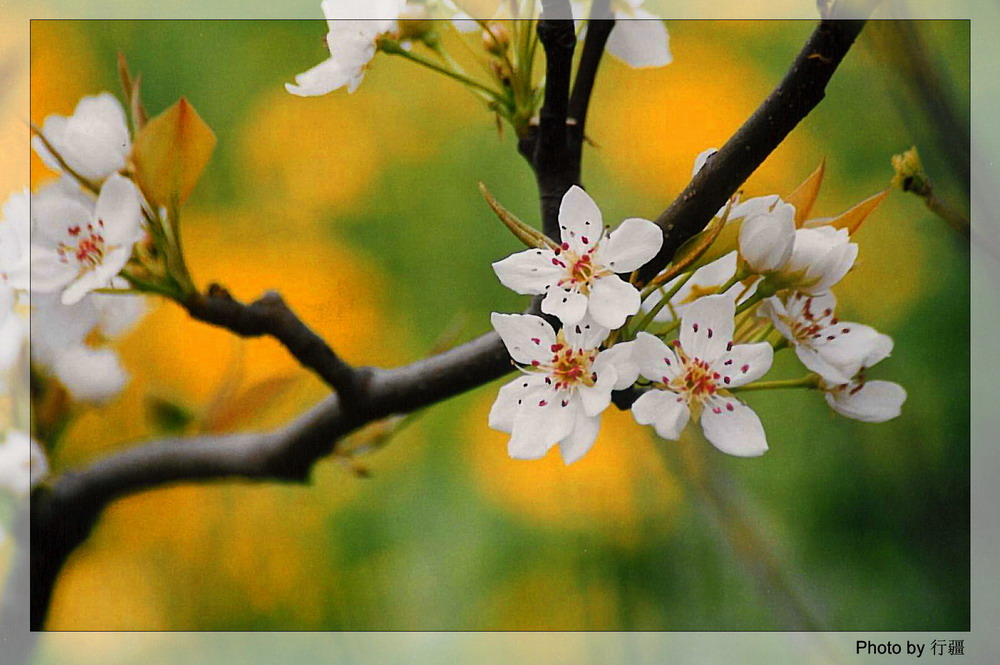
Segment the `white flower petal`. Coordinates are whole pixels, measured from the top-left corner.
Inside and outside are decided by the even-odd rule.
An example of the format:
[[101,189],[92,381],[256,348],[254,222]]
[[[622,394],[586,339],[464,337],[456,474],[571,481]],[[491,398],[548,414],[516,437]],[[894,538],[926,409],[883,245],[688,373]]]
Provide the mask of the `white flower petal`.
[[735,305],[732,298],[724,294],[701,297],[690,305],[682,318],[679,336],[682,348],[689,357],[701,359],[711,364],[727,351],[727,346],[733,340]]
[[544,293],[547,287],[553,287],[566,273],[565,269],[553,264],[556,257],[553,251],[546,249],[531,249],[513,254],[502,260],[491,264],[501,283],[506,287],[518,293],[528,295],[536,295]]
[[76,266],[64,263],[54,249],[33,245],[31,249],[31,292],[45,293],[57,291],[73,281],[77,274]]
[[680,363],[673,350],[657,337],[645,332],[639,332],[632,348],[632,360],[636,365],[640,373],[647,379],[665,384],[676,378],[680,369]]
[[286,83],[285,88],[289,93],[299,96],[317,96],[326,94],[349,84],[355,78],[355,73],[348,70],[332,58],[330,58],[300,74],[296,75],[294,84]]
[[576,419],[572,432],[559,442],[559,449],[563,460],[566,465],[572,464],[582,458],[592,447],[598,435],[601,421],[600,416],[588,417],[580,413]]
[[633,353],[636,343],[632,342],[617,343],[609,349],[602,352],[594,362],[592,368],[599,376],[605,367],[611,367],[615,369],[616,380],[612,390],[624,390],[633,385],[639,376],[639,366],[634,358]]
[[750,457],[762,455],[768,449],[765,433],[757,415],[750,407],[733,398],[717,397],[705,404],[701,417],[701,424],[705,436],[713,446],[725,453],[741,457]]
[[777,270],[785,264],[791,255],[795,238],[794,207],[789,204],[779,204],[773,211],[755,214],[746,218],[742,223],[739,234],[739,246],[741,255],[751,271],[761,274]]
[[72,117],[66,122],[61,144],[55,146],[69,165],[84,177],[100,180],[123,168],[130,149],[130,138],[123,107],[113,95],[105,92],[95,96],[85,97],[79,101]]
[[561,201],[558,218],[562,242],[568,244],[577,254],[581,254],[587,249],[587,245],[581,242],[581,238],[586,237],[591,242],[595,242],[600,237],[603,230],[603,218],[599,208],[590,196],[579,186],[573,185],[566,193]]
[[627,317],[638,312],[641,302],[640,292],[632,285],[622,280],[614,274],[594,280],[592,285],[588,308],[588,312],[597,323],[610,329],[621,328]]
[[652,390],[640,396],[632,406],[633,415],[637,422],[644,425],[652,425],[659,436],[668,440],[678,440],[690,417],[690,412],[686,401],[679,395],[670,391]]
[[717,362],[713,365],[713,369],[721,374],[721,387],[729,388],[741,386],[756,380],[765,374],[770,368],[773,361],[773,348],[767,341],[753,344],[737,344]]
[[709,148],[698,154],[694,162],[691,174],[692,178],[699,172],[708,160],[711,157],[719,151],[715,148]]
[[551,354],[550,347],[555,343],[556,339],[553,329],[543,318],[532,315],[506,314],[492,313],[491,318],[491,323],[503,341],[512,359],[516,362],[526,365],[547,360]]
[[641,9],[632,9],[633,20],[627,13],[615,12],[616,22],[607,42],[607,51],[627,64],[635,68],[660,67],[670,64],[673,60],[669,47],[669,35],[662,20]]
[[[521,404],[515,416],[507,452],[513,459],[538,459],[544,456],[551,447],[568,436],[572,431],[576,422],[578,405],[573,401],[568,401],[566,407],[556,391],[533,393],[532,399]],[[543,396],[537,401],[533,401],[536,395]]]
[[611,401],[611,393],[617,380],[617,372],[613,366],[608,366],[594,372],[598,376],[594,386],[579,385],[578,392],[582,406],[583,413],[589,417],[597,416],[609,406]]
[[638,218],[625,219],[610,235],[599,250],[599,261],[616,273],[627,273],[642,267],[658,253],[663,243],[663,234],[659,227],[651,221]]
[[571,346],[576,349],[591,350],[597,348],[607,337],[610,332],[609,329],[598,324],[587,317],[585,317],[577,323],[564,326],[562,330],[566,341]]
[[131,247],[138,238],[140,232],[141,212],[141,201],[139,191],[131,181],[116,174],[109,177],[101,189],[94,212],[95,221],[104,224],[104,239],[109,246],[126,245],[131,252]]
[[826,392],[825,397],[828,403],[837,413],[859,421],[875,423],[884,422],[900,415],[902,405],[907,397],[906,391],[899,384],[885,381],[868,381],[859,387],[854,386],[840,390]]
[[576,291],[556,288],[550,290],[541,303],[541,308],[544,313],[558,317],[564,325],[573,325],[583,320],[588,311],[588,298]]
[[544,377],[540,375],[524,375],[517,378],[501,387],[489,415],[488,424],[490,428],[500,431],[510,433],[513,428],[515,416],[520,405],[526,397],[530,398],[540,388],[544,387]]
[[115,352],[110,349],[91,349],[82,345],[65,350],[56,360],[52,368],[56,376],[74,400],[95,403],[104,403],[120,393],[129,378],[121,365]]

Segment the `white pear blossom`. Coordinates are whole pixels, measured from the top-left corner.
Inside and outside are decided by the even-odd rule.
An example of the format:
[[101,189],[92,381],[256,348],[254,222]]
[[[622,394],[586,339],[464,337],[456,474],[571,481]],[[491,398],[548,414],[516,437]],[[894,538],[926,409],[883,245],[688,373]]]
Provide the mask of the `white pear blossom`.
[[20,291],[28,291],[30,279],[29,275],[30,259],[30,215],[29,211],[30,191],[26,188],[21,192],[16,192],[9,197],[3,206],[0,221],[0,281],[12,289]]
[[611,5],[616,22],[609,36],[606,48],[609,53],[634,68],[663,67],[673,62],[669,46],[669,35],[663,20],[642,8],[643,0],[614,0]]
[[48,460],[41,446],[24,432],[17,430],[6,431],[4,439],[0,446],[0,488],[15,496],[23,496],[48,474]]
[[828,380],[824,377],[820,381],[820,387],[824,392],[826,401],[832,409],[843,416],[864,422],[877,423],[887,421],[900,415],[902,405],[908,397],[905,388],[893,382],[879,380],[867,381],[864,374],[867,369],[889,356],[893,347],[892,339],[886,335],[879,335],[870,346],[862,367],[859,367],[849,380],[842,382]]
[[795,231],[794,244],[788,260],[776,273],[776,283],[784,288],[791,288],[804,293],[816,295],[827,292],[844,277],[853,266],[858,254],[858,245],[850,241],[848,229],[837,229],[828,225],[814,228],[800,228]]
[[642,375],[653,382],[653,388],[638,398],[631,409],[639,424],[652,424],[662,438],[677,440],[690,419],[699,420],[706,438],[722,452],[745,457],[762,455],[767,449],[766,437],[759,419],[752,409],[734,397],[728,390],[754,381],[769,370],[773,357],[773,348],[767,343],[733,345],[735,305],[731,297],[722,294],[705,296],[692,303],[682,318],[678,340],[673,350],[659,339],[641,331],[635,341],[633,356]]
[[63,384],[74,400],[95,403],[104,403],[116,396],[127,383],[128,375],[114,350],[106,346],[94,347],[95,342],[106,342],[127,332],[145,313],[145,300],[139,296],[99,294],[90,294],[71,306],[64,305],[56,294],[39,294],[34,299],[31,317],[32,324],[31,353],[33,361],[49,372]]
[[545,295],[541,307],[543,312],[557,316],[566,325],[576,324],[589,315],[598,325],[611,329],[619,328],[628,317],[638,311],[641,300],[638,289],[618,277],[616,273],[628,273],[640,267],[654,257],[659,250],[663,240],[661,230],[650,221],[636,218],[626,219],[609,235],[603,225],[601,212],[592,199],[580,187],[574,186],[563,196],[559,212],[561,244],[557,249],[533,249],[518,253],[493,264],[497,276],[504,285],[522,294]]
[[768,209],[748,211],[746,202],[742,211],[745,216],[739,230],[739,252],[748,270],[756,274],[764,274],[778,270],[787,264],[792,254],[796,233],[794,218],[795,210],[792,205],[776,201],[774,206]]
[[[105,92],[97,95],[82,98],[71,117],[54,114],[47,117],[41,130],[43,135],[70,168],[83,177],[100,181],[123,168],[131,147],[125,113],[119,101],[109,93]],[[43,144],[38,136],[32,138],[32,146],[45,164],[54,170],[62,172],[62,168],[58,161]]]
[[285,83],[286,91],[299,96],[314,96],[323,95],[345,86],[353,93],[363,80],[366,68],[376,52],[376,41],[380,35],[398,30],[398,18],[406,5],[406,0],[324,0],[321,6],[326,17],[329,31],[326,36],[326,44],[330,52],[330,58],[303,73],[296,76],[294,84]]
[[592,447],[600,428],[600,415],[610,403],[611,391],[620,385],[615,364],[616,354],[599,351],[598,347],[610,331],[591,322],[582,322],[561,329],[557,334],[545,320],[538,316],[494,313],[491,320],[513,360],[521,366],[522,375],[501,388],[489,416],[489,427],[512,434],[507,450],[514,459],[539,459],[557,442],[564,461],[569,464],[579,459]]
[[831,293],[814,296],[794,291],[781,297],[775,296],[763,301],[758,310],[758,315],[769,318],[775,327],[793,347],[798,357],[805,367],[821,376],[824,380],[834,384],[848,383],[863,367],[869,367],[883,358],[892,345],[891,338],[864,324],[839,320],[835,314],[837,298]]
[[822,386],[824,390],[826,400],[832,409],[843,416],[864,422],[875,423],[885,422],[900,415],[902,405],[907,397],[906,391],[897,383],[879,380],[869,381],[857,377],[848,384]]
[[79,200],[69,196],[40,197],[32,204],[32,229],[35,233],[32,249],[31,286],[33,291],[44,292],[62,290],[62,300],[67,305],[76,303],[92,290],[108,286],[129,260],[133,246],[140,236],[141,199],[138,190],[130,180],[116,174],[107,179],[94,206],[89,207]]

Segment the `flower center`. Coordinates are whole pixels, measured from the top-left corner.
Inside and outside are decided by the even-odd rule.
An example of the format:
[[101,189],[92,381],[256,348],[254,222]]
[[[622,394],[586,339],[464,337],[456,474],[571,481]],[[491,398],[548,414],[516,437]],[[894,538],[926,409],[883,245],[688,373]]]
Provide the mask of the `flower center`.
[[93,224],[87,224],[85,230],[78,225],[67,228],[69,236],[77,241],[75,245],[64,243],[60,243],[56,249],[61,263],[68,263],[71,257],[80,265],[81,273],[92,269],[102,263],[106,252],[105,240],[103,235],[104,225],[103,220],[98,220],[96,228]]
[[789,327],[796,343],[811,346],[825,338],[826,341],[833,341],[840,334],[846,334],[850,332],[850,327],[844,327],[838,330],[834,328],[839,322],[831,308],[827,308],[820,312],[814,311],[812,307],[813,303],[813,297],[806,297],[796,315],[793,310],[804,297],[799,291],[794,297],[795,303],[791,305],[790,310],[791,316],[787,317],[785,322]]
[[551,345],[550,349],[553,355],[548,363],[533,364],[533,369],[547,373],[545,381],[555,389],[569,391],[580,385],[587,386],[593,386],[597,378],[590,367],[598,354],[598,350],[575,349],[566,342],[562,331],[560,329],[555,343]]
[[[555,250],[557,257],[552,260],[554,264],[565,269],[567,276],[559,280],[558,286],[564,288],[573,288],[587,296],[594,280],[614,273],[602,265],[596,264],[593,257],[604,235],[591,245],[581,256],[569,250],[569,243],[564,243]],[[592,244],[590,240],[586,237],[582,237],[583,244]]]
[[684,358],[683,368],[677,377],[670,382],[669,387],[685,396],[690,405],[699,405],[717,393],[718,389],[716,382],[720,377],[719,373],[714,371],[708,363],[698,358]]

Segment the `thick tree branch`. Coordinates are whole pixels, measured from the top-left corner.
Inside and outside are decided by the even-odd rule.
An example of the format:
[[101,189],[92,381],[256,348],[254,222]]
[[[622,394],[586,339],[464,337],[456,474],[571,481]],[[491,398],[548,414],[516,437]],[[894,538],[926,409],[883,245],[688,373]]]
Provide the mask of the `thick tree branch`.
[[604,53],[607,41],[615,24],[610,8],[610,0],[596,0],[592,3],[590,18],[587,25],[587,32],[568,107],[568,116],[572,131],[577,135],[577,139],[581,145],[584,138],[587,113],[600,62]]
[[519,148],[534,168],[540,196],[543,232],[555,239],[559,238],[558,219],[559,206],[565,192],[580,180],[580,142],[570,135],[567,124],[573,53],[576,45],[575,29],[568,0],[544,0],[543,5],[543,17],[538,21],[537,32],[546,54],[546,75],[545,94],[537,129],[522,140]]
[[498,335],[490,333],[443,353],[391,370],[372,369],[367,387],[349,406],[335,394],[287,426],[273,432],[168,439],[136,447],[98,461],[80,471],[66,473],[34,492],[31,504],[32,576],[31,625],[36,631],[43,626],[55,580],[69,554],[87,538],[104,507],[119,497],[174,483],[226,479],[306,482],[316,461],[330,454],[341,437],[368,423],[396,414],[408,412],[443,400],[500,377],[514,368]]
[[290,353],[304,366],[312,370],[338,393],[346,404],[352,402],[363,389],[368,376],[368,368],[354,368],[339,357],[322,338],[305,325],[288,306],[277,292],[270,291],[249,305],[236,301],[227,290],[216,284],[211,284],[206,294],[198,293],[183,304],[191,316],[198,320],[225,328],[241,336],[247,337],[272,336],[287,348]]
[[864,26],[864,21],[846,21],[824,20],[816,28],[778,86],[729,140],[692,179],[688,185],[656,221],[663,231],[664,243],[658,255],[639,271],[639,282],[646,283],[669,263],[677,250],[685,241],[700,231],[738,188],[782,141],[788,134],[824,98],[826,85]]

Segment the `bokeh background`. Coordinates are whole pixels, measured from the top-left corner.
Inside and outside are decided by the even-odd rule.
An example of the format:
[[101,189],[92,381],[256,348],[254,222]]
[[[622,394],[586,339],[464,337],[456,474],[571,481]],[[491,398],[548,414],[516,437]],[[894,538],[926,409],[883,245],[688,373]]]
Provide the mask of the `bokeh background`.
[[[486,428],[494,384],[429,409],[375,452],[358,460],[371,474],[361,480],[343,460],[321,462],[310,486],[194,485],[149,492],[116,503],[67,566],[54,599],[49,628],[56,630],[777,630],[794,626],[844,630],[967,630],[969,623],[969,256],[961,240],[914,198],[895,192],[858,234],[862,259],[838,290],[844,318],[866,322],[894,336],[896,351],[871,374],[903,383],[910,395],[901,418],[878,426],[834,418],[818,394],[751,394],[772,448],[759,460],[728,459],[695,435],[676,443],[658,441],[624,414],[609,412],[595,450],[567,469],[555,454],[538,463],[507,459],[504,436]],[[35,21],[32,26],[31,120],[71,111],[81,95],[116,89],[115,56],[121,50],[142,78],[146,106],[155,113],[185,95],[219,136],[217,152],[184,213],[185,247],[197,282],[221,281],[242,299],[274,287],[352,363],[390,365],[411,361],[449,340],[460,341],[487,330],[489,311],[520,311],[525,301],[498,285],[489,264],[518,248],[478,196],[479,179],[523,219],[537,219],[534,182],[510,135],[499,137],[491,116],[464,89],[410,64],[380,55],[357,92],[304,100],[285,93],[281,84],[325,57],[320,22],[99,22]],[[633,71],[609,59],[603,64],[589,125],[595,147],[585,157],[584,182],[612,223],[626,216],[654,217],[686,183],[695,154],[723,142],[767,95],[813,26],[807,22],[671,22],[673,65],[661,70]],[[134,379],[120,400],[80,416],[53,457],[58,472],[158,435],[159,430],[252,429],[277,425],[321,397],[324,389],[267,340],[244,342],[186,318],[176,306],[151,302],[151,315],[119,346]],[[827,178],[816,212],[831,215],[888,186],[891,155],[916,144],[941,195],[967,211],[967,186],[948,143],[969,141],[936,121],[894,54],[892,26],[872,25],[835,77],[824,102],[745,185],[747,194],[788,193],[826,156]],[[954,118],[968,122],[969,25],[961,22],[923,22],[915,26]],[[793,358],[780,358],[776,376],[795,376]],[[33,161],[33,187],[53,176]]]

